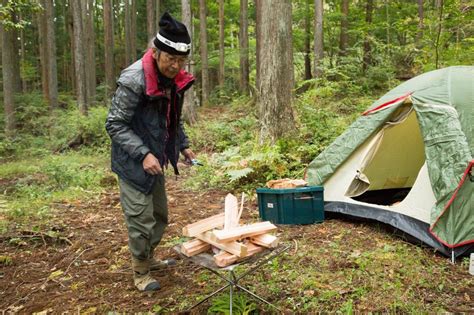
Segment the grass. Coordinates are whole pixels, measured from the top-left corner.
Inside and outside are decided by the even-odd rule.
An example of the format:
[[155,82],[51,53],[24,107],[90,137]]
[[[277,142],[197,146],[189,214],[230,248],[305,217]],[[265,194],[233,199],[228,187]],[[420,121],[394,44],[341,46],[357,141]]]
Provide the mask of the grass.
[[40,159],[33,157],[4,163],[0,168],[0,188],[2,192],[0,196],[0,216],[5,218],[0,226],[0,232],[6,232],[10,223],[27,225],[33,222],[37,224],[48,218],[54,210],[54,204],[64,202],[71,202],[75,200],[86,199],[99,193],[114,181],[113,175],[108,169],[109,158],[105,155],[92,155],[88,152],[69,152],[61,155],[50,155]]

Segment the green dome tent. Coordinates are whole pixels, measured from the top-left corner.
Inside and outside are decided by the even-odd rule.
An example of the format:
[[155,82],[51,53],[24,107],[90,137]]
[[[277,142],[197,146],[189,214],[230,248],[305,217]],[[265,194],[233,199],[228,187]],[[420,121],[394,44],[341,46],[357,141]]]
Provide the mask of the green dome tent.
[[340,136],[309,164],[305,178],[311,185],[325,185],[325,211],[347,214],[353,216],[373,219],[389,224],[448,255],[455,257],[474,251],[474,182],[473,173],[474,139],[473,135],[474,117],[474,66],[457,66],[428,72],[403,83],[380,98]]

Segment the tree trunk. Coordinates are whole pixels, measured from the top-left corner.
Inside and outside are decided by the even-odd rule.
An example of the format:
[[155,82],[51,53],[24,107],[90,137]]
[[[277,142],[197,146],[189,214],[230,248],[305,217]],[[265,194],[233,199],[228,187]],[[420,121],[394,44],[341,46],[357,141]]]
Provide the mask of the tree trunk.
[[[25,42],[24,29],[22,28],[19,35],[20,37],[20,71],[24,69],[24,67],[26,59]],[[22,81],[21,83],[22,87],[22,91],[23,93],[27,93],[28,88],[27,87],[27,80],[25,76],[21,76]],[[20,11],[20,20],[22,20],[22,15]],[[1,43],[1,38],[0,41]],[[0,53],[1,55],[1,50]]]
[[131,20],[131,25],[130,23],[131,29],[131,39],[130,43],[131,49],[131,54],[132,60],[131,58],[131,63],[135,62],[137,58],[137,38],[136,40],[137,34],[137,11],[136,0],[131,0],[131,16],[130,14]]
[[155,20],[155,15],[154,0],[146,0],[146,4],[147,30],[147,39],[149,40],[153,38],[156,34],[155,31],[156,31],[155,26],[156,25]]
[[416,46],[419,48],[423,47],[422,46],[423,33],[424,25],[424,15],[423,0],[418,0],[418,19],[419,17],[418,28],[416,38]]
[[57,108],[58,104],[58,84],[57,71],[56,48],[56,39],[54,27],[54,19],[55,17],[53,0],[46,0],[45,4],[46,16],[46,47],[47,63],[48,67],[47,71],[48,89],[48,100],[50,108],[53,109]]
[[206,0],[199,0],[200,24],[200,44],[201,66],[201,73],[202,71],[201,80],[202,98],[202,102],[201,102],[203,106],[207,106],[209,98],[209,79],[208,58],[207,37],[206,4]]
[[218,83],[221,88],[223,88],[224,84],[224,57],[225,53],[224,46],[224,35],[225,37],[224,28],[224,0],[219,0],[219,66],[218,79]]
[[[13,77],[15,69],[14,64],[16,57],[14,46],[15,36],[13,30],[5,28],[2,22],[0,24],[0,31],[2,34],[2,65],[3,87],[4,117],[5,115],[5,135],[9,138],[14,137],[16,127],[14,98],[15,90]],[[7,0],[1,1],[5,6]]]
[[261,39],[262,34],[261,29],[261,23],[262,17],[261,18],[262,7],[262,1],[266,1],[264,0],[254,0],[255,4],[255,9],[256,23],[255,27],[256,43],[256,85],[257,89],[260,84],[260,68],[261,64],[260,59],[260,54],[262,38]]
[[[183,118],[189,125],[193,125],[197,120],[197,115],[195,106],[195,102],[194,89],[192,85],[185,93],[183,107]],[[192,18],[191,5],[190,0],[181,0],[182,8],[182,22],[187,28],[191,38],[191,42],[193,42],[194,36],[192,26]],[[193,45],[189,55],[188,63],[186,66],[185,70],[191,73],[194,73],[193,58]]]
[[312,75],[311,74],[311,60],[310,53],[311,55],[310,39],[311,35],[310,24],[310,14],[309,1],[311,0],[306,0],[305,3],[305,7],[304,26],[305,30],[304,45],[304,64],[305,70],[304,79],[307,80],[311,79]]
[[88,0],[86,4],[84,1],[84,6],[87,6],[86,15],[83,31],[85,35],[86,70],[86,80],[87,86],[86,90],[87,94],[87,100],[89,104],[93,103],[95,99],[96,83],[96,76],[95,53],[95,42],[94,19],[94,11],[93,0]]
[[125,64],[126,66],[130,64],[132,60],[131,38],[132,37],[131,24],[131,11],[130,0],[125,0],[124,15],[125,38]]
[[46,10],[45,8],[47,0],[41,0],[40,4],[44,9],[38,12],[37,17],[38,28],[39,44],[39,52],[41,71],[41,78],[43,98],[49,102],[49,90],[48,69],[49,67],[48,62],[48,58],[49,54],[47,52],[47,33]]
[[349,4],[349,0],[342,0],[341,5],[341,21],[340,34],[339,51],[339,55],[344,57],[347,53],[348,37],[348,24]]
[[315,22],[314,45],[314,50],[315,56],[314,65],[315,77],[317,78],[321,76],[323,72],[322,64],[324,55],[323,20],[323,0],[315,0]]
[[75,66],[76,86],[78,105],[80,111],[83,115],[87,115],[88,111],[87,104],[86,84],[85,80],[86,76],[85,72],[85,56],[83,27],[82,10],[85,10],[85,3],[81,1],[74,1],[74,0],[70,2],[72,6],[73,24],[74,33],[73,38],[74,38]]
[[260,76],[257,97],[257,103],[259,106],[259,114],[261,127],[260,132],[260,142],[263,143],[267,141],[274,143],[284,136],[289,136],[295,129],[295,124],[292,106],[292,91],[294,87],[294,78],[292,40],[292,15],[291,0],[275,0],[271,1],[261,1],[260,29],[261,33],[261,47],[265,47],[265,49],[261,49],[259,54],[260,62]]
[[[19,52],[19,48],[18,33],[16,29],[12,29],[13,34],[14,38],[13,43],[14,47],[15,57],[13,65],[14,69],[13,75],[14,89],[14,93],[21,93],[22,89],[21,75],[20,60],[18,52]],[[17,24],[19,22],[18,19],[17,12],[12,13],[12,19],[13,23]]]
[[73,24],[74,24],[73,18],[72,7],[72,1],[74,0],[69,0],[68,2],[67,17],[67,31],[69,35],[70,42],[71,62],[69,68],[71,69],[70,74],[70,79],[75,95],[78,95],[76,78],[75,67],[75,51],[76,51],[75,47],[74,28]]
[[369,37],[371,32],[372,17],[373,7],[373,0],[367,0],[366,7],[366,27],[368,30],[365,35],[364,45],[363,66],[363,73],[365,73],[367,69],[372,63],[371,49]]
[[156,24],[155,27],[155,31],[156,33],[159,29],[159,23],[161,16],[161,1],[159,0],[155,0],[155,14],[156,18],[155,20]]
[[240,0],[240,17],[239,40],[240,69],[240,81],[239,79],[241,93],[245,95],[249,94],[249,49],[248,26],[248,0]]
[[113,19],[112,0],[104,0],[104,41],[105,45],[104,49],[105,59],[105,74],[106,92],[106,96],[109,97],[112,93],[115,85],[114,74],[114,51],[113,28]]

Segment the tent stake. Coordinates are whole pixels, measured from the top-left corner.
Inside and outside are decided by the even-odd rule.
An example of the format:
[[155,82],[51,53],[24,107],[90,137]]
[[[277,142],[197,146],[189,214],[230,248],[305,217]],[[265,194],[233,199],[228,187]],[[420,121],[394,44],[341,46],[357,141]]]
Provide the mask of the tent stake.
[[454,249],[452,249],[451,261],[453,265],[454,263],[455,265],[455,260]]

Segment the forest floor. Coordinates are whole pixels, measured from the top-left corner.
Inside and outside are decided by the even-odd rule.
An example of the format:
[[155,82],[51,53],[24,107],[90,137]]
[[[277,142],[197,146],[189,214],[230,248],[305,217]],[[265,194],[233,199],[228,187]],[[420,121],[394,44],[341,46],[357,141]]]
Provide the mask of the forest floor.
[[[183,226],[222,211],[226,191],[213,191],[192,192],[183,187],[183,179],[168,175],[167,183],[170,223],[156,256],[161,258],[172,257],[178,259],[177,266],[153,273],[162,286],[160,291],[153,293],[139,293],[133,286],[126,232],[117,189],[112,188],[86,200],[67,200],[55,204],[52,216],[37,229],[31,230],[24,225],[16,226],[12,221],[8,230],[0,239],[0,310],[17,313],[60,313],[66,311],[82,313],[129,312],[181,312],[223,284],[209,272],[180,257],[171,248],[185,239],[180,234]],[[320,224],[300,226],[279,225],[278,235],[283,243],[292,245],[288,252],[266,264],[253,275],[244,279],[242,283],[287,313],[336,312],[351,313],[355,311],[370,312],[474,312],[474,277],[469,275],[467,258],[462,259],[453,265],[448,260],[431,249],[408,243],[382,226],[372,223],[356,223],[338,219],[329,219]],[[259,220],[255,197],[245,204],[243,219],[248,222]],[[240,303],[249,310],[272,311],[248,298],[242,298]],[[226,293],[199,307],[194,313],[206,313],[209,307],[214,306],[225,300]],[[16,179],[0,182],[0,187],[4,192]]]

